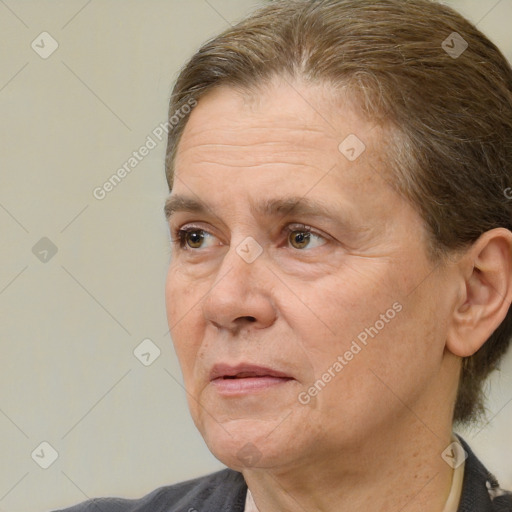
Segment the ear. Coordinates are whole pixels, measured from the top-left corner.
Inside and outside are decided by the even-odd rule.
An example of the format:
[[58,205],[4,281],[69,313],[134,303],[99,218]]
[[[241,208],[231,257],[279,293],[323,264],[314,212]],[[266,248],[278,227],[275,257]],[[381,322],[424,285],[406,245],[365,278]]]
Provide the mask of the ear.
[[447,349],[457,356],[464,357],[471,356],[482,346],[501,323],[506,316],[512,301],[512,232],[504,228],[496,228],[482,234],[461,257],[456,266],[460,276],[460,289],[447,335]]

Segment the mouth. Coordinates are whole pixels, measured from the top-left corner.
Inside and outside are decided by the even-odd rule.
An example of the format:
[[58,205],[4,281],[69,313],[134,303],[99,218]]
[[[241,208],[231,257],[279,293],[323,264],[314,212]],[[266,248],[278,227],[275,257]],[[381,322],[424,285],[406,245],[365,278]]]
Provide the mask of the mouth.
[[267,367],[261,366],[244,364],[235,366],[220,364],[214,366],[210,375],[210,381],[221,395],[238,395],[267,390],[294,380],[290,375]]

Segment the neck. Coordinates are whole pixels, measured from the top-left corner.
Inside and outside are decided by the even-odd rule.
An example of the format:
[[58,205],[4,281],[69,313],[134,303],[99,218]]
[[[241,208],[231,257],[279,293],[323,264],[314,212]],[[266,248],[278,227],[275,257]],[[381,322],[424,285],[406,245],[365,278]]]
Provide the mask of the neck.
[[337,512],[341,511],[364,512],[369,510],[383,512],[442,512],[450,490],[453,472],[452,468],[442,460],[441,454],[451,441],[451,424],[434,426],[433,430],[417,419],[413,412],[408,412],[407,421],[402,426],[395,425],[386,432],[378,431],[363,440],[354,440],[345,447],[333,447],[310,458],[304,463],[287,468],[255,469],[244,471],[244,476],[258,508],[259,512],[269,512],[277,510],[284,512],[300,511]]

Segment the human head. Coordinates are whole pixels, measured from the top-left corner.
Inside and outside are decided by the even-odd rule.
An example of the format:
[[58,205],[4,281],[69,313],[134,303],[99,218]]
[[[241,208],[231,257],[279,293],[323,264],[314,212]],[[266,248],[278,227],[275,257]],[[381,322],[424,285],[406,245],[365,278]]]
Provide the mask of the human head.
[[[181,72],[173,92],[170,107],[170,115],[192,100],[199,102],[203,96],[222,86],[253,92],[266,86],[277,76],[290,80],[298,78],[309,84],[327,84],[334,90],[347,91],[357,104],[360,115],[386,128],[390,143],[385,156],[393,185],[413,206],[423,219],[428,235],[427,251],[433,261],[443,261],[450,255],[466,248],[487,231],[499,227],[512,230],[512,202],[504,194],[512,179],[512,72],[506,60],[495,46],[471,24],[449,7],[427,0],[326,0],[322,1],[285,0],[272,3],[205,44],[190,60]],[[511,311],[481,349],[463,359],[454,420],[466,423],[483,411],[482,383],[509,347],[512,330]],[[166,167],[169,190],[173,188],[173,167],[177,149],[190,114],[186,114],[169,132]],[[450,46],[461,49],[468,45],[459,55],[449,51]],[[462,39],[452,40],[456,32]]]

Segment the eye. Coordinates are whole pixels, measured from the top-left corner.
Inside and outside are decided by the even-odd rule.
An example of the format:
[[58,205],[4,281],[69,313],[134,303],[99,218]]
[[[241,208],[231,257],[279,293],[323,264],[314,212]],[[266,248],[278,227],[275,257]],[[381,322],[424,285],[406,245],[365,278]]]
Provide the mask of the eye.
[[176,238],[172,240],[175,243],[179,243],[180,248],[187,250],[188,249],[197,249],[201,248],[202,242],[209,237],[213,237],[214,236],[202,229],[192,226],[191,226],[177,230],[176,234]]
[[285,229],[288,234],[288,241],[295,249],[314,248],[325,244],[314,245],[311,248],[311,240],[317,239],[326,240],[323,236],[319,234],[312,231],[311,227],[301,224],[294,224],[288,225]]
[[[318,233],[312,231],[312,228],[303,224],[289,224],[284,230],[287,235],[287,242],[294,248],[300,250],[307,249],[311,249],[326,244],[326,238]],[[175,237],[172,241],[179,244],[180,248],[186,250],[193,249],[195,250],[205,248],[202,245],[205,240],[215,238],[212,234],[205,230],[194,226],[189,226],[176,230]],[[314,243],[314,239],[324,241],[324,243]]]

